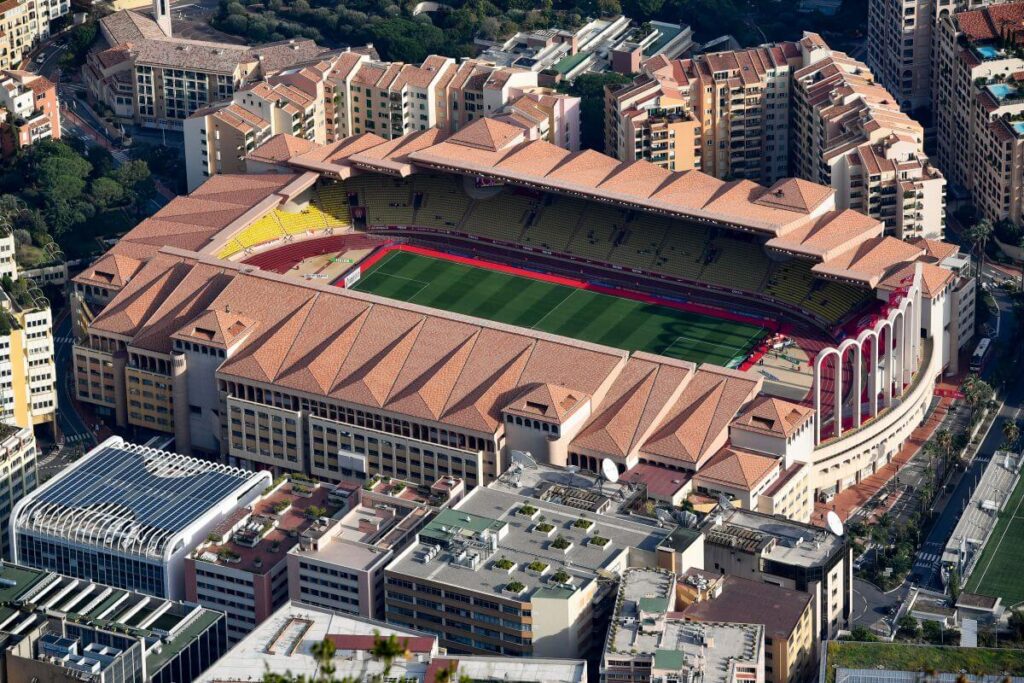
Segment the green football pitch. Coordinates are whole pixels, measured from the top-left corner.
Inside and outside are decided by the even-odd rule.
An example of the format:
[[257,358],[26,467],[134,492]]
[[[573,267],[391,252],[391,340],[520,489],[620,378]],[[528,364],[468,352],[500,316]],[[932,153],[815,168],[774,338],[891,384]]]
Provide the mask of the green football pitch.
[[995,528],[985,546],[980,559],[968,579],[967,590],[989,596],[1002,597],[1004,606],[1012,606],[1024,602],[1024,582],[1021,578],[1021,567],[1024,567],[1024,499],[1024,477],[1018,482],[999,517]]
[[531,278],[403,251],[392,251],[363,273],[353,289],[416,304],[532,329],[632,351],[639,350],[694,362],[730,366],[738,365],[767,333],[766,327],[718,319],[713,317]]

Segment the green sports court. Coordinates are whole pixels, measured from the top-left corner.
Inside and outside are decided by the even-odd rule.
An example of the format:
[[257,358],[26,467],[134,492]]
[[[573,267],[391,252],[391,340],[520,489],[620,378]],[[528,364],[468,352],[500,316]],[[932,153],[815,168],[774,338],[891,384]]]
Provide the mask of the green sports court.
[[966,590],[988,596],[1001,597],[1006,607],[1024,603],[1024,583],[1021,579],[1021,568],[1024,564],[1024,502],[1024,477],[1018,482],[999,516],[997,523],[983,550],[982,555],[967,581]]
[[722,319],[534,278],[395,249],[364,271],[353,289],[411,303],[632,351],[644,351],[694,362],[734,367],[741,363],[768,331],[765,327]]

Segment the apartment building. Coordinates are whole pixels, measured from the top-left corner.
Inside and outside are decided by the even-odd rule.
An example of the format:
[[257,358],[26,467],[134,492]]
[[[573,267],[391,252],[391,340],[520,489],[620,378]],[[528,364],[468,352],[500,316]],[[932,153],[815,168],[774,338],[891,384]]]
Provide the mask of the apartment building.
[[299,543],[288,553],[289,595],[291,600],[370,618],[384,618],[384,569],[390,561],[416,539],[416,535],[437,513],[439,509],[461,499],[464,494],[464,483],[456,478],[442,477],[428,488],[397,480],[374,477],[352,494],[359,499],[341,518],[318,534],[303,534]]
[[17,68],[23,60],[25,53],[29,52],[39,41],[50,37],[50,25],[52,21],[66,15],[70,10],[70,2],[66,0],[7,0],[0,4],[0,70]]
[[256,473],[125,442],[118,437],[111,437],[15,504],[10,520],[14,562],[83,579],[98,580],[115,587],[178,600],[185,595],[185,557],[223,521],[254,500],[272,482],[267,472]]
[[[52,331],[52,317],[49,304],[38,288],[16,280],[9,289],[0,289],[0,404],[0,419],[21,426],[51,425],[55,422],[57,405],[56,381],[57,375],[54,359],[54,343]],[[0,251],[4,242],[0,239]]]
[[418,540],[386,568],[385,602],[387,622],[432,633],[449,652],[505,655],[512,657],[583,657],[601,642],[600,626],[615,601],[614,584],[604,579],[633,565],[656,566],[659,559],[658,547],[670,531],[618,517],[595,514],[576,507],[521,496],[502,490],[479,486],[453,508],[441,511],[418,535]]
[[763,626],[765,656],[764,671],[766,683],[798,683],[811,679],[816,671],[815,667],[820,641],[813,627],[814,619],[813,599],[809,593],[751,580],[738,576],[726,575],[690,568],[677,578],[675,600],[677,609],[685,620],[702,623],[753,623]]
[[[433,683],[448,669],[452,678],[517,683],[548,681],[563,683],[587,683],[587,664],[585,660],[563,659],[513,659],[489,656],[449,656],[434,635],[389,623],[336,612],[306,604],[289,602],[237,644],[216,664],[195,680],[199,683],[222,683],[259,680],[268,672],[275,674],[289,673],[298,677],[317,677],[323,670],[312,648],[326,639],[335,646],[334,675],[341,680],[372,680],[384,678],[385,665],[390,667],[388,677],[408,683]],[[405,646],[406,656],[397,657],[388,664],[373,657],[371,651],[377,637],[388,639],[392,637]]]
[[937,28],[933,111],[937,130],[938,159],[951,182],[971,193],[975,205],[991,220],[1021,220],[1020,168],[1017,142],[1024,119],[1024,91],[1021,87],[1024,65],[1020,50],[1024,37],[1017,27],[1024,18],[1024,2],[1009,2],[960,12],[943,17]]
[[279,482],[248,505],[239,508],[213,528],[184,561],[186,599],[227,613],[228,640],[235,643],[286,602],[289,594],[288,552],[303,539],[319,537],[349,506],[349,491],[317,483],[298,477],[291,477]]
[[634,83],[606,90],[605,113],[605,153],[625,161],[643,159],[673,171],[696,169],[722,179],[745,178],[769,184],[787,175],[790,73],[801,57],[796,44],[788,42],[736,51],[701,54],[690,59],[672,60],[660,56],[646,61]]
[[956,13],[1002,3],[1008,0],[901,0],[894,2],[883,0],[868,0],[867,62],[882,86],[896,97],[897,103],[905,113],[933,106],[933,96],[936,79],[943,78],[938,57],[939,25]]
[[246,171],[245,157],[273,135],[273,124],[238,104],[231,103],[198,110],[184,122],[185,157],[188,191],[193,191],[209,176],[220,173],[242,173]]
[[107,47],[91,55],[82,71],[87,92],[119,116],[146,127],[181,131],[185,120],[197,111],[214,104],[230,101],[237,91],[279,75],[288,86],[298,89],[296,85],[318,70],[327,71],[330,59],[337,55],[306,39],[295,39],[266,44],[258,47],[179,38],[172,35],[166,3],[154,0],[153,17],[131,10],[122,10],[99,19],[100,33]]
[[901,111],[894,97],[876,82],[872,73],[864,64],[828,47],[818,35],[807,32],[799,42],[803,66],[793,71],[791,151],[794,174],[802,178],[833,187],[836,191],[837,206],[857,210],[883,222],[888,233],[903,239],[921,238],[940,239],[945,230],[945,179],[924,153],[924,131],[921,125]]
[[749,510],[718,508],[708,515],[700,527],[704,537],[704,570],[714,573],[739,576],[793,590],[809,593],[813,601],[814,616],[813,631],[820,640],[832,639],[838,630],[848,627],[852,606],[852,550],[844,537],[838,537],[819,527]]
[[675,612],[677,575],[665,569],[631,568],[623,572],[619,581],[614,611],[604,643],[600,673],[602,682],[649,683],[672,681],[700,680],[706,683],[765,683],[766,679],[766,632],[761,624],[745,620],[738,623],[717,620],[707,622],[686,620],[685,613]]
[[31,427],[18,427],[0,422],[0,551],[4,559],[12,558],[11,549],[10,522],[12,508],[17,502],[36,489],[38,485],[37,452],[35,436]]
[[0,567],[0,598],[3,602],[0,632],[0,676],[10,683],[94,681],[101,683],[177,683],[194,680],[228,651],[224,614],[193,603],[163,599],[102,584],[80,577],[73,577],[5,562]]
[[672,61],[660,58],[644,62],[639,76],[630,84],[607,90],[605,98],[605,152],[623,160],[645,159],[675,172],[696,169],[723,179],[747,178],[767,184],[789,174],[835,188],[837,208],[853,208],[885,222],[889,233],[904,238],[941,237],[944,224],[944,179],[923,152],[924,133],[920,125],[901,112],[890,94],[876,84],[865,65],[829,48],[817,34],[807,33],[800,41],[697,56],[692,59]]
[[45,139],[61,139],[59,106],[56,86],[46,78],[26,71],[9,71],[0,71],[0,157],[8,157],[18,150]]

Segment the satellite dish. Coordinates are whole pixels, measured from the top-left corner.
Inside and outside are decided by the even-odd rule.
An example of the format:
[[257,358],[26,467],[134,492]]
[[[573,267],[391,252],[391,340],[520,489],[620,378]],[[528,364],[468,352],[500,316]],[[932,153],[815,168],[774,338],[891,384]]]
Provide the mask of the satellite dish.
[[844,526],[838,515],[833,511],[829,511],[826,516],[826,521],[829,529],[837,536],[843,536],[844,532]]
[[606,457],[602,462],[601,469],[604,479],[613,484],[618,482],[619,478],[619,474],[618,469],[614,461]]
[[671,513],[667,510],[659,508],[655,510],[656,516],[661,523],[668,525],[675,524],[675,520]]
[[526,451],[516,450],[511,450],[511,459],[513,463],[518,463],[522,466],[528,468],[535,469],[539,466],[536,461],[530,453]]
[[729,510],[733,509],[733,505],[731,500],[724,494],[719,494],[718,501],[719,507],[723,510]]

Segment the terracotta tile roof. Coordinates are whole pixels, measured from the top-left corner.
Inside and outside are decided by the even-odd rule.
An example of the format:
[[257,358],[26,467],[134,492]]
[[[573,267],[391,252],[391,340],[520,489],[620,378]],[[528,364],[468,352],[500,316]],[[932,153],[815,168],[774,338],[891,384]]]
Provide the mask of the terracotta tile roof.
[[728,425],[739,411],[760,389],[763,380],[760,376],[702,364],[662,422],[640,448],[642,453],[682,462],[697,467],[722,445],[726,437]]
[[571,448],[578,450],[584,449],[613,457],[624,458],[632,454],[674,402],[696,369],[694,365],[643,354],[634,354],[616,378],[603,400],[571,444]]
[[540,383],[529,388],[504,408],[504,412],[525,417],[542,419],[557,424],[561,424],[592,398],[588,395],[564,386],[547,383]]
[[620,476],[620,481],[627,483],[638,483],[646,485],[648,495],[665,500],[670,499],[690,482],[692,478],[691,473],[674,470],[648,463],[639,463]]
[[1017,31],[1011,31],[1011,35],[1019,35],[1019,28],[1024,19],[1024,4],[1015,3],[998,4],[956,13],[955,18],[960,30],[968,41],[974,42],[995,41],[1000,39],[1004,34],[1004,27],[1016,25]]
[[726,447],[717,452],[694,476],[695,483],[714,484],[722,485],[744,491],[751,491],[767,477],[781,467],[781,460],[770,456],[744,451],[730,447]]
[[755,202],[761,205],[808,213],[812,212],[832,196],[833,191],[828,187],[797,178],[786,178],[778,181],[759,197]]
[[269,163],[279,163],[304,154],[317,147],[316,143],[284,133],[280,133],[270,137],[254,151],[247,155],[247,159]]
[[884,231],[884,223],[859,212],[847,209],[827,212],[814,221],[807,222],[791,231],[767,241],[766,246],[784,251],[812,255],[823,259],[831,257],[849,249],[870,238],[882,235]]
[[479,119],[456,133],[449,138],[450,142],[493,152],[501,150],[522,139],[522,130],[517,127],[488,118]]
[[564,420],[606,384],[625,362],[626,352],[386,300],[329,286],[295,280],[206,257],[188,257],[163,253],[153,256],[91,324],[94,331],[131,337],[133,346],[168,353],[173,337],[239,345],[218,371],[224,377],[277,384],[282,388],[320,395],[490,433],[500,424],[502,408],[536,411],[532,404],[547,404],[550,417]]
[[873,288],[897,266],[915,260],[925,253],[923,249],[893,237],[885,236],[872,238],[851,249],[812,267],[812,272],[823,275],[830,275],[838,278],[860,282]]
[[732,428],[787,438],[803,425],[814,414],[811,408],[776,398],[765,396],[757,399],[739,416],[732,423]]
[[143,265],[142,261],[122,254],[108,252],[84,271],[74,278],[75,282],[94,284],[115,289],[121,288]]
[[[950,270],[931,263],[921,262],[921,285],[923,294],[931,299],[940,293],[948,283],[954,279],[955,274]],[[914,277],[916,263],[910,263],[894,271],[877,285],[879,289],[889,291],[905,286],[906,279]]]
[[957,245],[939,240],[932,240],[924,238],[911,239],[911,243],[925,250],[927,256],[932,257],[941,262],[943,260],[958,253],[959,249]]

